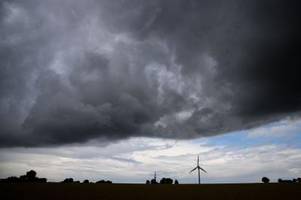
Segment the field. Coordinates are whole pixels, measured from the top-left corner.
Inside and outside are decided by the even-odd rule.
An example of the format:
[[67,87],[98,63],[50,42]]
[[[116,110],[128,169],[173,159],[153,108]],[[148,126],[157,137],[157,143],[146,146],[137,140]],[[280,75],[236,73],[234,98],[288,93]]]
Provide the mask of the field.
[[45,200],[68,199],[76,200],[79,199],[105,199],[103,200],[118,199],[156,200],[165,199],[178,200],[193,199],[206,199],[204,200],[215,199],[231,200],[240,199],[248,199],[252,200],[257,199],[301,199],[301,184],[220,184],[214,184],[192,185],[185,184],[175,185],[154,185],[132,184],[72,184],[50,183],[46,183],[42,184],[0,184],[0,195],[2,200],[19,199],[27,199],[36,200],[40,199]]

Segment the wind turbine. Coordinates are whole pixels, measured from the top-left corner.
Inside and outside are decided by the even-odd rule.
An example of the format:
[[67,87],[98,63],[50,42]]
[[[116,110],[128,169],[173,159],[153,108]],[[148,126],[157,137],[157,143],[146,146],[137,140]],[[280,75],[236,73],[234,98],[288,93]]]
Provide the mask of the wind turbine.
[[200,170],[201,170],[206,173],[207,173],[207,171],[200,167],[199,164],[199,155],[197,158],[197,166],[189,172],[191,173],[195,170],[197,169],[198,171],[198,184],[200,184]]
[[154,174],[154,178],[152,179],[151,180],[151,184],[157,184],[157,179],[156,181],[157,175],[155,170]]

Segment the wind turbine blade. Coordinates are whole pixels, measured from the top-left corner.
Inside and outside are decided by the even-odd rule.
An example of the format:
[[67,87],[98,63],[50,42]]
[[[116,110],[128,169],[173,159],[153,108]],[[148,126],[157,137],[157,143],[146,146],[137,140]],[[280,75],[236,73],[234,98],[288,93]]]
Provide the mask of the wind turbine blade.
[[200,168],[203,172],[208,173],[207,171],[200,167]]
[[199,168],[197,167],[196,167],[189,172],[189,173],[193,172],[195,170]]

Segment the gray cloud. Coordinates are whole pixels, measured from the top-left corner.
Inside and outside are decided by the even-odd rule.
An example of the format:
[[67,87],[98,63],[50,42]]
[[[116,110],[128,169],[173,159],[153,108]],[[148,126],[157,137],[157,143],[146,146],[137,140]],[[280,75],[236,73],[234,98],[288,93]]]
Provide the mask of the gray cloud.
[[251,128],[289,116],[298,116],[301,104],[299,73],[300,36],[299,9],[301,4],[297,1],[254,1],[250,2],[234,1],[153,1],[149,2],[132,0],[120,1],[73,1],[69,0],[59,1],[0,1],[0,121],[0,146],[38,146],[85,142],[92,139],[98,139],[105,142],[136,136],[142,136],[176,138],[189,138],[214,135],[236,130]]
[[[253,146],[245,145],[241,147],[234,145],[224,145],[222,146],[209,144],[200,140],[190,140],[180,141],[145,138],[140,137],[127,140],[123,140],[103,147],[87,145],[66,145],[55,148],[48,147],[30,148],[3,148],[0,152],[0,177],[6,177],[14,175],[19,175],[31,169],[35,169],[41,177],[45,177],[50,181],[61,181],[68,177],[72,177],[77,180],[84,180],[97,181],[104,178],[109,179],[116,183],[120,182],[129,183],[144,183],[146,178],[148,179],[153,177],[153,171],[156,170],[158,179],[166,176],[177,179],[182,183],[195,183],[197,180],[197,175],[188,173],[195,163],[196,156],[200,155],[200,165],[210,173],[202,175],[202,180],[207,183],[238,182],[259,182],[262,176],[267,176],[273,181],[277,181],[278,178],[293,178],[299,176],[300,172],[301,156],[301,149],[279,144],[262,144]],[[244,170],[240,170],[243,162]]]

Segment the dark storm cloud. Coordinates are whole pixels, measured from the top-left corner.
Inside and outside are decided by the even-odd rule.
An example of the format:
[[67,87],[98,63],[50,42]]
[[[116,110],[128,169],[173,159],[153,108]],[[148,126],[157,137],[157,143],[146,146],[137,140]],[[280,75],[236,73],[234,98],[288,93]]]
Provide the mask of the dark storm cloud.
[[300,61],[300,3],[296,1],[198,1],[194,0],[152,1],[127,0],[123,1],[66,0],[42,1],[32,0],[22,1],[0,1],[0,58],[1,62],[0,75],[0,146],[37,146],[84,142],[94,138],[103,141],[115,140],[135,136],[186,138],[214,135],[236,130],[254,127],[289,116],[297,117],[301,107]]

